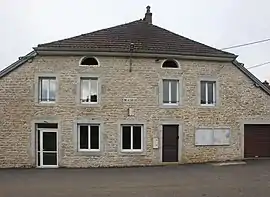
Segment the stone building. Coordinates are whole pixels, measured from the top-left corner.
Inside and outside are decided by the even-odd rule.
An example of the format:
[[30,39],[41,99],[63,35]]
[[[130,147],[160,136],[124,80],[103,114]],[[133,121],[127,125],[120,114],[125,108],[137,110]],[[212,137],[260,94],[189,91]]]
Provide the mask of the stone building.
[[0,72],[0,167],[84,167],[158,165],[170,163],[190,163],[214,161],[237,160],[249,157],[270,157],[270,90],[241,64],[236,61],[237,56],[199,43],[152,24],[152,14],[148,6],[144,19],[62,40],[39,45],[31,52]]

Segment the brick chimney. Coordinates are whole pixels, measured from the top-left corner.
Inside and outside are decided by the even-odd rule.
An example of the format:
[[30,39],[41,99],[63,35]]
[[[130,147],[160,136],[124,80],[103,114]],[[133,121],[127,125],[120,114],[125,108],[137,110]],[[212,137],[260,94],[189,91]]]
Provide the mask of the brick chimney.
[[150,12],[150,8],[152,7],[148,6],[147,7],[146,6],[147,10],[145,14],[145,16],[143,20],[150,24],[152,24],[152,13]]

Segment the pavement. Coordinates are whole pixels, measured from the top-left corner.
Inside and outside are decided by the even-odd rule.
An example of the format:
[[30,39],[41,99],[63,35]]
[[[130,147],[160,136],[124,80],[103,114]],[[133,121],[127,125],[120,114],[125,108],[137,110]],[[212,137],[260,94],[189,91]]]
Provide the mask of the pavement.
[[184,197],[247,197],[270,197],[270,160],[259,160],[257,161],[248,161],[246,165],[220,166],[215,166],[207,164],[167,166],[153,167],[125,168],[108,168],[74,169],[0,169],[0,197],[85,197],[99,197],[103,196],[118,197]]

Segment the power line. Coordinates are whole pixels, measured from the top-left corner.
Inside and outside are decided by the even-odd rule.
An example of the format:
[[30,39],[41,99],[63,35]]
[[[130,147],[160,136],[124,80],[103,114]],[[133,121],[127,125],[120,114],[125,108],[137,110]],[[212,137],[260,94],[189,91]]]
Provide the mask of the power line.
[[248,69],[250,69],[262,66],[269,64],[270,64],[270,61],[266,62],[252,66],[247,68]]
[[243,44],[231,46],[229,47],[223,48],[220,50],[225,50],[229,49],[242,47],[251,45],[261,43],[270,41],[270,38],[266,39],[253,42]]

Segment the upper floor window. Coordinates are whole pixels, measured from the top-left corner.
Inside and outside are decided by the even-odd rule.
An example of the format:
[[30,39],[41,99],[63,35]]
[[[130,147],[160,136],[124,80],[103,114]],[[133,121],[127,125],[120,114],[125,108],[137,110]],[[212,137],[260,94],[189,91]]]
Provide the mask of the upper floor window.
[[179,102],[179,80],[174,80],[167,79],[163,80],[163,104],[168,104],[177,105]]
[[163,62],[162,67],[163,68],[179,68],[179,67],[178,63],[174,60],[167,60]]
[[99,64],[96,58],[92,57],[85,57],[80,61],[80,65],[87,66],[98,66]]
[[39,80],[39,101],[42,102],[55,102],[56,98],[56,78],[54,77],[40,77]]
[[200,85],[201,87],[201,105],[212,106],[214,106],[216,103],[216,82],[214,81],[201,81]]
[[80,79],[81,89],[81,103],[84,104],[97,104],[98,102],[98,78],[82,78]]

